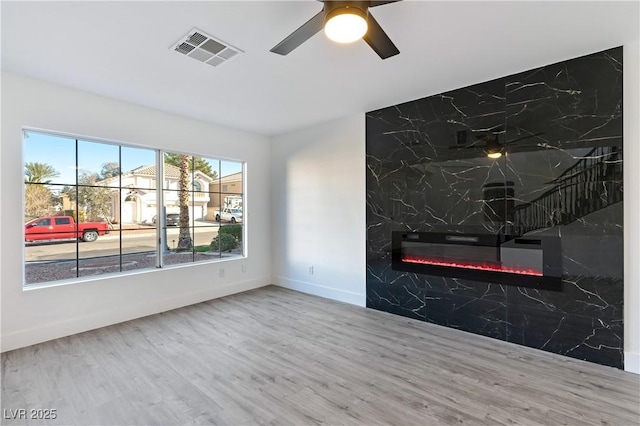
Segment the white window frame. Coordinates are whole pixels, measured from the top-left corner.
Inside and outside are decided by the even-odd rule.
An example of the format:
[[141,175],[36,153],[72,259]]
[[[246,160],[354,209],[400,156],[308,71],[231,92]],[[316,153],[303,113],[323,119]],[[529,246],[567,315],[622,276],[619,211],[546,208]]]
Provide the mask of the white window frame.
[[[224,161],[235,162],[240,165],[243,178],[243,191],[246,187],[246,162],[241,160],[223,158],[191,153],[146,146],[133,143],[109,140],[96,137],[90,137],[29,127],[23,127],[23,164],[25,164],[24,146],[29,133],[35,133],[57,137],[75,139],[77,150],[77,145],[80,141],[94,143],[137,149],[145,149],[155,152],[156,162],[155,186],[156,196],[156,216],[160,219],[156,231],[156,268],[151,267],[131,270],[123,270],[96,275],[79,276],[57,280],[30,283],[26,282],[26,269],[28,264],[26,260],[26,251],[23,238],[23,254],[22,258],[23,270],[22,290],[30,290],[68,284],[73,284],[116,277],[150,272],[159,270],[230,261],[247,258],[247,242],[246,221],[242,222],[242,252],[240,256],[228,258],[221,257],[214,257],[210,260],[196,261],[164,265],[163,259],[167,242],[166,233],[162,231],[166,229],[166,218],[164,214],[160,214],[164,206],[164,191],[169,188],[162,185],[167,181],[164,177],[164,153],[181,154],[213,160],[217,160],[219,165]],[[23,222],[25,217],[25,190],[27,183],[22,179],[22,203],[21,203]],[[218,167],[218,187],[222,187],[220,172],[220,167]],[[246,192],[242,192],[243,205],[246,205]],[[191,193],[195,192],[193,185],[194,180],[192,175]],[[123,254],[121,245],[119,254],[121,261]],[[68,185],[79,187],[77,179],[75,185]],[[78,249],[76,244],[76,258],[78,255]],[[210,186],[208,194],[212,194]],[[119,186],[120,190],[127,187]]]

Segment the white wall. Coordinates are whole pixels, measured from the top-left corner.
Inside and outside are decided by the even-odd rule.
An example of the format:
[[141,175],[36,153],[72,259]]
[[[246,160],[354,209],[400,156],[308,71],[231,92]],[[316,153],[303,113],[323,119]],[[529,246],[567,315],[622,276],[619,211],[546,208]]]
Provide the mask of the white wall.
[[624,338],[625,358],[624,362],[625,370],[640,374],[640,122],[640,42],[635,42],[624,46],[623,55],[623,85],[624,95],[623,99],[624,143],[624,243],[625,247],[624,264]]
[[[263,136],[232,130],[14,75],[2,73],[2,129],[0,185],[2,202],[0,212],[2,218],[1,261],[1,350],[5,351],[202,301],[269,284],[271,276],[270,227],[270,188],[269,139]],[[22,125],[42,129],[180,151],[186,151],[214,157],[247,161],[247,240],[249,258],[153,271],[112,278],[98,278],[88,282],[24,291],[22,287],[23,268],[22,167]],[[219,267],[225,267],[225,278],[219,278]],[[247,272],[241,272],[244,263]]]
[[272,211],[273,283],[285,287],[362,306],[366,302],[365,277],[366,224],[365,209],[365,120],[364,113],[277,137],[272,140]]

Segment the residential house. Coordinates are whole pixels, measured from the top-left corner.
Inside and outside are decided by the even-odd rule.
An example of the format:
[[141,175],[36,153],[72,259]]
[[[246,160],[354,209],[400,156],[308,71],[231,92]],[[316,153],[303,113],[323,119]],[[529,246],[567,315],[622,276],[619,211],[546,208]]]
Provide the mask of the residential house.
[[[149,165],[136,168],[119,176],[106,179],[99,183],[109,186],[113,182],[121,178],[121,187],[129,189],[121,191],[114,190],[111,208],[112,216],[114,220],[124,224],[143,223],[152,223],[157,214],[156,184],[155,180],[156,172],[156,165]],[[189,204],[189,215],[191,220],[199,220],[206,219],[207,213],[207,206],[210,201],[210,185],[214,180],[202,172],[196,170],[190,183],[191,188]],[[170,164],[164,164],[164,205],[167,213],[179,213],[179,187],[180,169]]]
[[243,208],[243,172],[239,172],[224,176],[210,184],[210,200],[208,206],[208,220],[215,220],[215,212],[222,208],[228,207],[231,208]]

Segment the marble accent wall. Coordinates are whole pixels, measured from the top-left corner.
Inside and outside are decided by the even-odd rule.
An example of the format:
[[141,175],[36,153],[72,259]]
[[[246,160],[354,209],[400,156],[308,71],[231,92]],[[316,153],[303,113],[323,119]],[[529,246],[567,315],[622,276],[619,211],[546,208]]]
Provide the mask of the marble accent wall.
[[[519,344],[623,369],[622,94],[622,47],[609,50],[371,112],[366,118],[367,192],[367,306],[373,308]],[[391,231],[535,234],[561,236],[562,246],[563,284],[560,292],[396,271],[391,268]],[[491,150],[501,150],[503,156],[493,160],[486,155]]]

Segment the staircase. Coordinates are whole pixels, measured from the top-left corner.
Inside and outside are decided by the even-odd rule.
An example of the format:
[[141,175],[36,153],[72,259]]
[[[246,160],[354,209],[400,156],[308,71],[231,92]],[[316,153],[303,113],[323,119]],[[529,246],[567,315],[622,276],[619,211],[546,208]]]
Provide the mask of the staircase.
[[549,183],[556,186],[532,201],[515,206],[513,214],[512,230],[517,236],[539,229],[569,224],[589,214],[623,200],[622,183],[622,160],[621,151],[616,147],[599,147],[592,150],[558,177]]

